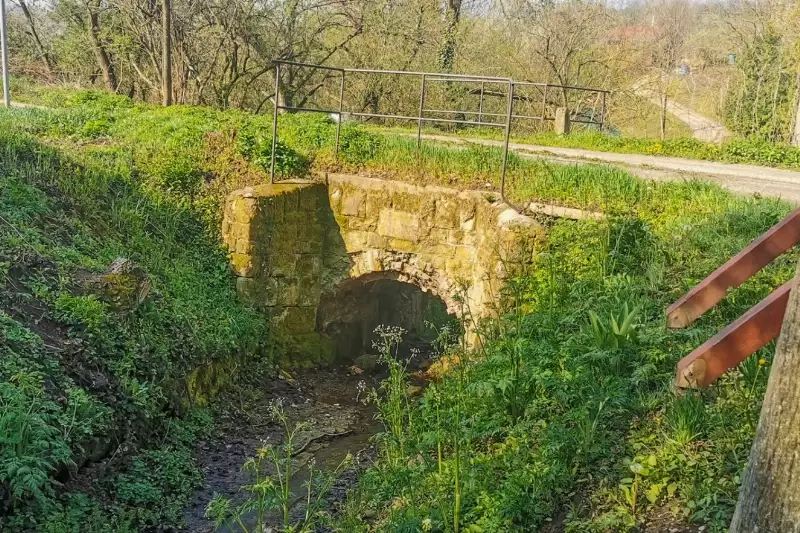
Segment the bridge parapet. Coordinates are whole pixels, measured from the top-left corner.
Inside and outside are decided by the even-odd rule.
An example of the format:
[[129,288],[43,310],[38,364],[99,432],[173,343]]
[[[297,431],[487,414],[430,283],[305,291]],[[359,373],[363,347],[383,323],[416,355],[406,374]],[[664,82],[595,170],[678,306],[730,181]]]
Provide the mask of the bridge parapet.
[[240,297],[269,313],[276,326],[294,340],[295,358],[312,362],[323,354],[325,342],[317,333],[325,329],[318,311],[322,300],[336,298],[340,288],[357,280],[366,283],[381,279],[392,279],[412,284],[439,297],[454,315],[468,311],[476,320],[491,315],[510,263],[517,261],[530,237],[542,229],[531,219],[522,215],[485,193],[426,186],[348,175],[327,175],[325,183],[311,182],[265,185],[236,191],[227,198],[222,231],[228,247]]

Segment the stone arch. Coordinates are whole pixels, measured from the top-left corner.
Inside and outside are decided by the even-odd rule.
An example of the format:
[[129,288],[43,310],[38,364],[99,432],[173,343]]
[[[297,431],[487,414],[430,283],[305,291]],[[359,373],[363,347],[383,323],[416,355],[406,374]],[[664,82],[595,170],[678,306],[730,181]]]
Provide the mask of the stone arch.
[[423,279],[410,276],[401,270],[379,270],[344,279],[330,290],[322,293],[317,310],[316,331],[334,345],[337,358],[341,360],[356,357],[362,353],[370,352],[377,337],[374,332],[377,326],[399,326],[406,331],[406,340],[412,343],[429,345],[435,338],[434,332],[425,323],[429,321],[440,327],[455,317],[455,301]]

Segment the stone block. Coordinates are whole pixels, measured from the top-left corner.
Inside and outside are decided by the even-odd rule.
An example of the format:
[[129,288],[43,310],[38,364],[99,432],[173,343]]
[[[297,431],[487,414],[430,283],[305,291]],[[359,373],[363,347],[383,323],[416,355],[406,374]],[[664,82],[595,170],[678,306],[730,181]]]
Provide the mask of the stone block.
[[394,190],[390,192],[391,196],[391,208],[402,211],[421,213],[425,197],[420,193],[414,193],[401,190]]
[[289,279],[281,280],[276,286],[276,305],[281,306],[297,306],[300,296],[300,286],[297,279]]
[[307,282],[319,279],[322,273],[322,258],[317,256],[309,255],[298,255],[295,262],[295,278]]
[[292,253],[278,253],[280,254],[272,253],[270,260],[270,267],[269,272],[272,277],[293,277],[295,270],[296,254]]
[[347,253],[355,253],[363,251],[367,248],[367,238],[370,233],[357,230],[345,231],[342,235]]
[[243,277],[238,277],[236,280],[236,287],[239,298],[244,302],[251,305],[258,305],[260,297],[259,284],[253,278]]
[[251,231],[251,226],[248,224],[238,223],[234,223],[229,226],[229,230],[227,236],[228,242],[234,243],[241,239],[248,240],[250,239]]
[[385,208],[391,207],[391,196],[388,190],[381,188],[376,189],[370,189],[367,191],[366,204],[366,217],[371,218],[377,221],[381,211]]
[[316,326],[316,307],[308,306],[295,306],[286,308],[280,317],[280,322],[286,332],[292,334],[313,333]]
[[244,198],[240,197],[235,199],[232,206],[233,214],[233,218],[236,223],[247,224],[255,217],[257,210],[257,201],[252,198]]
[[253,277],[257,271],[254,267],[253,257],[250,255],[234,253],[230,255],[230,263],[232,271],[238,276],[243,277]]
[[380,214],[378,225],[378,234],[386,236],[413,242],[418,242],[420,237],[420,220],[419,215],[409,212],[392,209],[383,209]]
[[236,242],[235,248],[234,250],[237,254],[252,255],[256,243],[248,239],[238,239]]
[[364,217],[366,214],[366,195],[364,191],[356,190],[349,190],[345,192],[341,201],[341,214],[351,217]]
[[388,239],[385,237],[377,234],[373,232],[367,232],[367,237],[366,244],[367,248],[381,249],[385,249],[388,245]]
[[459,230],[452,230],[448,231],[448,235],[447,240],[448,243],[454,245],[459,245],[463,244],[465,234],[463,230],[457,229]]
[[564,107],[560,107],[555,110],[554,130],[557,135],[566,135],[570,133],[571,125],[569,113],[568,109]]
[[318,191],[313,188],[306,188],[308,189],[301,190],[299,194],[299,211],[307,213],[313,213],[317,209],[318,203]]
[[436,200],[436,206],[433,226],[437,228],[452,229],[459,227],[460,209],[458,198],[446,196]]
[[475,261],[477,254],[475,249],[471,247],[467,246],[456,246],[454,258],[465,263],[469,264]]
[[278,222],[283,220],[285,213],[285,196],[273,196],[258,199],[261,206],[261,210],[267,218],[274,222]]
[[388,249],[395,251],[407,253],[417,253],[419,246],[414,242],[407,240],[395,238],[391,238],[388,242]]

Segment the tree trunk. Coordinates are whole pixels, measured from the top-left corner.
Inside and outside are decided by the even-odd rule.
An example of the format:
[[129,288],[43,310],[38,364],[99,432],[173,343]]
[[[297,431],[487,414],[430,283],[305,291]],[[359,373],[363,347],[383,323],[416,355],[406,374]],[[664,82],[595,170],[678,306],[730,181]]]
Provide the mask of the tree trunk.
[[172,105],[172,57],[171,50],[172,46],[171,39],[171,0],[162,0],[162,102],[164,106],[168,106]]
[[52,58],[43,45],[37,31],[34,19],[27,5],[25,0],[17,0],[17,1],[29,26],[29,32],[37,52],[43,61],[48,75],[52,76],[54,72],[54,64]]
[[95,54],[99,69],[100,69],[105,83],[108,89],[116,92],[118,85],[115,71],[109,55],[100,36],[100,23],[99,18],[100,0],[95,0],[87,4],[88,20],[88,29],[89,35]]
[[460,21],[461,8],[462,0],[448,0],[445,4],[445,29],[444,38],[440,52],[440,66],[443,72],[451,72],[454,64],[458,25]]
[[800,288],[795,278],[773,363],[756,433],[743,481],[739,499],[729,533],[771,533],[800,531],[800,423]]

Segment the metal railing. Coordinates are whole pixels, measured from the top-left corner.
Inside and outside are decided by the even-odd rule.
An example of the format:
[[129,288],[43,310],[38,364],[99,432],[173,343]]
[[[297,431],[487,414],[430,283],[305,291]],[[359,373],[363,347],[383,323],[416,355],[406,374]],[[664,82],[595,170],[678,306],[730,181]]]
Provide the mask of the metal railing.
[[[594,120],[594,113],[589,120],[576,119],[570,122],[597,125],[602,131],[605,122],[608,90],[543,83],[514,81],[510,78],[447,73],[368,69],[343,68],[284,60],[275,60],[275,104],[274,108],[270,170],[271,181],[275,184],[275,156],[278,133],[278,116],[280,111],[326,113],[337,117],[335,138],[334,157],[338,161],[343,116],[415,121],[417,125],[417,152],[421,145],[423,123],[430,122],[504,128],[500,189],[501,199],[513,207],[512,203],[505,197],[505,187],[511,129],[514,119],[541,121],[555,120],[547,115],[548,93],[552,90],[573,90],[593,93],[601,99],[600,119]],[[347,74],[385,75],[415,77],[420,78],[418,109],[416,116],[399,114],[386,114],[344,110],[344,102]],[[281,72],[283,66],[293,66],[338,73],[339,78],[338,105],[336,109],[323,109],[286,105],[279,102]],[[425,108],[428,85],[433,82],[480,84],[478,111]],[[514,102],[523,98],[515,95],[516,87],[537,87],[542,95],[540,115],[519,115],[514,113]],[[486,96],[506,98],[506,108],[504,113],[493,113],[483,110]],[[487,85],[505,87],[505,92],[486,92]],[[489,122],[485,117],[504,118],[504,122]],[[467,115],[477,118],[474,120],[465,120]],[[441,118],[442,115],[451,115],[456,118]],[[532,100],[525,96],[526,101]]]

